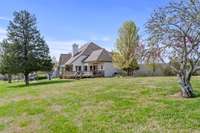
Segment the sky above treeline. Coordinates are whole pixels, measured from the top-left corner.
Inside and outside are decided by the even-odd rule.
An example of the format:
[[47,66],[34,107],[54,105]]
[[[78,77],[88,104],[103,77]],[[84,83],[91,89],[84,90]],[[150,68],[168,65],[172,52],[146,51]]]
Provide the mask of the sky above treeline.
[[61,53],[66,53],[71,52],[71,46],[74,42],[80,45],[92,41],[105,48],[109,50],[113,50],[115,46],[118,30],[124,21],[129,20],[133,20],[137,25],[140,30],[139,31],[140,37],[145,36],[145,30],[144,25],[149,18],[153,11],[155,9],[168,3],[171,0],[1,0],[0,9],[0,40],[6,37],[6,29],[9,23],[9,20],[13,20],[13,12],[21,10],[27,10],[33,14],[37,17],[37,24],[40,31],[49,46],[51,55],[58,58]]

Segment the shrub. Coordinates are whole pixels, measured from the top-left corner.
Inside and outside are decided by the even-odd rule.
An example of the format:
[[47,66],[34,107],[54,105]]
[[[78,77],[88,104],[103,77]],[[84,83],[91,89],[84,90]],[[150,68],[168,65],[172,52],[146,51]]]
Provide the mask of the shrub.
[[164,75],[167,76],[175,76],[176,74],[171,68],[168,64],[163,70]]

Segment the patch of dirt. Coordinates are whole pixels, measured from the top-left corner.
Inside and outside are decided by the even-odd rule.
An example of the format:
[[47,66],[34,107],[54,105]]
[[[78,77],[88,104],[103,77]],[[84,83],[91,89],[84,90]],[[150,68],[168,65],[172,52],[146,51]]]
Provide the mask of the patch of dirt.
[[12,99],[11,97],[12,101],[17,102],[23,100],[32,100],[36,98],[36,97],[29,95],[17,95],[19,96],[14,96]]
[[80,113],[75,117],[74,122],[75,122],[77,126],[81,128],[83,123],[82,122],[83,119],[85,119],[85,117],[92,116],[90,117],[97,115],[95,114],[99,114],[97,113],[102,111],[105,112],[106,112],[106,110],[113,106],[113,102],[111,101],[105,101],[107,102],[103,102],[95,103],[87,102],[83,103],[81,109],[80,108]]
[[63,106],[59,105],[52,105],[51,108],[51,110],[55,111],[53,112],[58,112],[58,113],[62,111],[63,110]]
[[178,92],[169,96],[171,98],[180,99],[184,99],[181,94],[181,92]]
[[[7,118],[2,119],[1,117],[0,121],[5,124],[6,124],[6,128],[1,132],[5,133],[3,132],[8,133],[33,133],[37,132],[37,130],[41,129],[41,125],[40,120],[41,122],[42,116],[40,115],[32,116],[28,116],[25,114],[22,115],[17,117],[16,120],[14,120]],[[22,123],[25,123],[24,127],[23,125],[22,127]]]

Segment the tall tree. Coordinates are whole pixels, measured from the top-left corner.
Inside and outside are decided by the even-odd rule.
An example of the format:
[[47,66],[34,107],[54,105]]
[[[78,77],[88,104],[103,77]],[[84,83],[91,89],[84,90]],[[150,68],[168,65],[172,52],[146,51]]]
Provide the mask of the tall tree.
[[6,73],[8,76],[8,82],[11,83],[12,78],[12,74],[16,74],[16,71],[14,70],[19,69],[16,60],[14,53],[12,50],[14,46],[13,44],[8,43],[8,41],[7,40],[3,40],[0,44],[0,73],[5,75]]
[[119,36],[117,40],[116,49],[114,52],[113,57],[113,62],[114,62],[116,66],[125,71],[126,71],[129,76],[133,75],[134,70],[136,70],[139,68],[138,63],[137,53],[137,49],[139,45],[139,40],[138,29],[133,21],[126,21],[119,30]]
[[15,69],[15,72],[22,73],[23,73],[25,77],[25,82],[27,86],[29,83],[29,74],[35,71],[50,71],[52,68],[51,58],[49,55],[49,50],[48,46],[43,38],[40,34],[39,30],[37,29],[36,22],[36,17],[25,10],[23,10],[18,12],[14,12],[14,20],[10,22],[7,30],[8,32],[8,41],[16,46],[11,50],[15,53],[15,57],[17,62],[20,69]]
[[178,77],[181,88],[182,96],[185,97],[193,97],[193,90],[192,86],[190,82],[191,80],[192,74],[200,70],[200,4],[199,0],[180,0],[182,1],[169,3],[167,6],[157,9],[152,15],[151,19],[147,23],[146,27],[149,34],[150,34],[149,39],[150,43],[149,48],[149,52],[156,54],[159,59],[166,63],[166,60],[176,62],[170,64],[172,69],[176,72]]

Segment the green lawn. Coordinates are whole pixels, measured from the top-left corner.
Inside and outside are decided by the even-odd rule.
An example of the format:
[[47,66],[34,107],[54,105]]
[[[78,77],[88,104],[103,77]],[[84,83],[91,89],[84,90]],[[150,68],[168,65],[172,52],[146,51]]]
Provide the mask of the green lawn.
[[198,97],[191,99],[184,99],[172,96],[180,90],[175,77],[146,77],[144,78],[101,78],[93,79],[71,80],[58,80],[33,82],[29,87],[25,87],[22,82],[10,84],[0,81],[0,132],[18,132],[22,133],[40,132],[71,133],[75,132],[82,133],[121,133],[144,132],[196,132],[200,131],[200,95],[200,77],[194,77],[192,83]]

